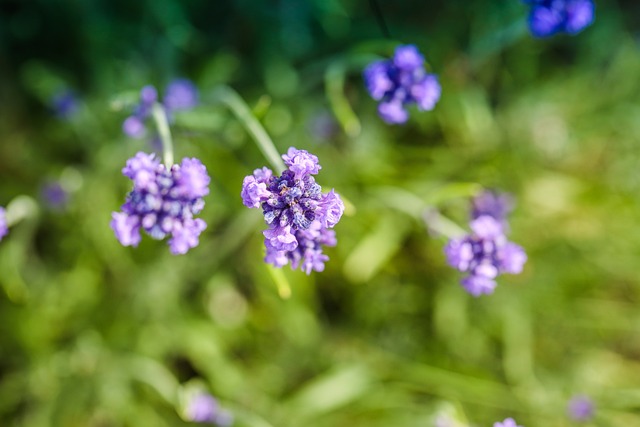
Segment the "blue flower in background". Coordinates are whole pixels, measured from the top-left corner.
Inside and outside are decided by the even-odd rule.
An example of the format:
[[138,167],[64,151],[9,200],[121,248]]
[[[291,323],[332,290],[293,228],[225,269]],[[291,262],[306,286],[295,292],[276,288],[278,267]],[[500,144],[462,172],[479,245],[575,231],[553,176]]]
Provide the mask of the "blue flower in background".
[[587,396],[578,395],[571,398],[567,406],[567,412],[569,417],[573,420],[582,422],[590,420],[593,417],[595,409],[593,401]]
[[[162,106],[170,121],[173,119],[173,113],[177,111],[189,110],[198,105],[199,94],[196,86],[189,79],[174,79],[166,88]],[[141,138],[145,136],[146,132],[145,121],[152,113],[153,106],[158,100],[158,93],[155,87],[151,85],[147,85],[141,89],[140,96],[140,102],[135,108],[133,114],[123,121],[123,132],[127,135],[134,138]]]
[[0,206],[0,242],[8,233],[8,225],[6,217],[6,212],[4,208]]
[[460,238],[451,239],[444,249],[448,264],[462,272],[470,273],[461,282],[462,286],[473,296],[492,293],[497,285],[495,279],[501,273],[516,274],[521,272],[527,257],[522,247],[507,240],[505,233],[506,225],[505,215],[511,208],[511,203],[507,195],[489,192],[484,192],[473,200],[472,219],[470,223],[471,233]]
[[207,393],[201,392],[192,397],[188,404],[185,412],[185,416],[188,421],[199,423],[214,424],[220,427],[227,427],[233,424],[233,416],[227,411],[221,409],[218,402],[214,397]]
[[322,194],[322,187],[315,182],[313,175],[317,174],[321,168],[317,157],[305,151],[292,147],[282,157],[288,169],[283,172],[281,176],[274,176],[269,168],[256,169],[253,174],[244,178],[241,194],[243,204],[250,208],[262,207],[265,220],[270,227],[263,232],[267,253],[264,261],[279,268],[290,262],[294,269],[299,267],[308,275],[312,270],[324,271],[324,264],[329,258],[322,253],[322,246],[335,246],[337,242],[332,228],[339,222],[344,210],[344,205],[338,194],[332,190],[326,194]]
[[573,35],[578,33],[588,26],[593,22],[595,15],[595,5],[593,0],[525,0],[523,1],[531,6],[528,21],[531,33],[536,37],[546,37],[563,32]]
[[79,103],[77,95],[71,89],[65,89],[55,94],[51,99],[51,108],[56,116],[61,119],[69,119],[77,113],[79,109]]
[[496,422],[493,427],[523,427],[518,425],[517,425],[514,419],[512,418],[508,418],[501,422]]
[[206,223],[201,219],[192,217],[201,211],[204,206],[203,197],[209,193],[208,187],[210,180],[205,167],[198,159],[184,158],[180,165],[173,165],[169,170],[152,155],[140,152],[128,161],[122,173],[133,181],[134,187],[127,197],[126,203],[122,207],[122,212],[113,212],[111,226],[117,238],[123,246],[137,246],[141,240],[140,229],[144,230],[153,238],[159,240],[170,234],[172,238],[168,241],[172,254],[183,254],[199,244],[199,234],[206,228]]
[[392,59],[377,61],[366,67],[363,74],[366,86],[371,96],[376,100],[380,101],[378,108],[378,113],[385,122],[392,124],[398,124],[406,122],[408,118],[407,106],[415,103],[420,111],[432,110],[440,98],[441,88],[436,75],[427,73],[424,68],[424,58],[414,45],[404,45],[397,47]]

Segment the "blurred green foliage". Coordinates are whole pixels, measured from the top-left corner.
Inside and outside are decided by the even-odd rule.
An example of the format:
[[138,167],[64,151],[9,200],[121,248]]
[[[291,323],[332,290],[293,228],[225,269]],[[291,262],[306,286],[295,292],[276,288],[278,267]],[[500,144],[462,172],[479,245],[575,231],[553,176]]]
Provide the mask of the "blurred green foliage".
[[[238,427],[432,426],[440,416],[458,420],[461,426],[488,426],[511,415],[525,427],[570,427],[564,406],[571,395],[582,392],[596,400],[596,417],[590,426],[640,426],[640,276],[636,263],[640,254],[640,104],[639,5],[633,1],[597,0],[597,22],[578,36],[533,40],[525,29],[526,7],[519,1],[460,0],[379,2],[394,41],[384,39],[368,2],[351,0],[191,1],[149,0],[4,0],[0,5],[0,205],[14,204],[25,216],[0,244],[0,426],[181,426],[182,394],[195,387],[206,388],[234,413]],[[131,183],[119,173],[126,160],[139,150],[150,151],[149,142],[124,138],[120,127],[143,85],[162,87],[173,77],[190,77],[200,86],[202,106],[178,116],[173,129],[176,158],[199,157],[213,178],[203,217],[208,224],[199,246],[184,256],[171,256],[165,244],[145,237],[138,249],[120,247],[109,227],[110,214],[122,204]],[[238,120],[210,96],[219,84],[231,85],[243,96],[282,153],[291,145],[314,152],[323,166],[318,182],[346,196],[352,207],[336,228],[339,244],[330,250],[326,272],[307,275],[287,268],[276,274],[262,262],[262,216],[241,206],[241,178],[267,163]],[[484,187],[511,191],[519,202],[511,219],[511,239],[527,249],[529,260],[522,275],[501,277],[496,294],[474,299],[458,285],[460,275],[445,265],[442,248],[447,238],[427,231],[426,219],[437,213],[465,227],[470,197]],[[389,55],[398,43],[416,43],[443,84],[443,97],[434,112],[413,113],[407,126],[388,126],[379,119],[361,81],[360,70],[370,59]],[[66,121],[52,115],[50,99],[65,88],[80,95],[79,111]],[[63,209],[51,209],[39,195],[43,184],[59,180],[72,198]]]

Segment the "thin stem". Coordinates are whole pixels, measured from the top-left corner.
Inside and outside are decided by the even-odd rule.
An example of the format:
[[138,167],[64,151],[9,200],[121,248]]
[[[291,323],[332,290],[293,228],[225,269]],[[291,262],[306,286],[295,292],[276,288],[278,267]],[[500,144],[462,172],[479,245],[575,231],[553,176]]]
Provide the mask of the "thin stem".
[[278,295],[283,299],[289,299],[291,295],[291,287],[286,277],[281,269],[274,267],[270,265],[267,265],[267,269],[276,285],[278,291]]
[[272,140],[259,122],[254,116],[246,103],[235,90],[227,86],[220,86],[213,92],[213,99],[222,102],[230,109],[252,137],[258,147],[267,160],[277,172],[284,170],[285,166]]
[[173,147],[171,134],[167,119],[167,115],[162,105],[156,102],[153,106],[152,110],[152,114],[160,137],[163,149],[163,160],[168,170],[174,165]]

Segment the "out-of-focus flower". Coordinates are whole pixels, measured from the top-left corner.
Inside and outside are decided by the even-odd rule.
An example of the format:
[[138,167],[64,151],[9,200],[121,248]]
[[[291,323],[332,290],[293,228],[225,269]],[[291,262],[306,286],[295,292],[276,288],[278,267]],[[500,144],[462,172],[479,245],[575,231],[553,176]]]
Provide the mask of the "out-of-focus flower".
[[461,282],[462,286],[471,294],[475,296],[492,293],[497,285],[495,279],[500,273],[516,274],[520,273],[527,259],[524,249],[518,245],[507,240],[505,233],[506,221],[505,216],[509,209],[502,199],[495,195],[490,196],[484,192],[473,201],[472,219],[470,223],[471,233],[460,238],[451,239],[444,249],[448,264],[462,272],[470,273]]
[[122,173],[133,181],[134,187],[127,197],[126,203],[122,207],[122,212],[113,212],[111,226],[121,244],[125,246],[137,246],[141,240],[140,229],[144,230],[154,239],[160,240],[171,234],[169,242],[170,250],[173,254],[183,254],[199,244],[199,234],[206,228],[206,223],[201,219],[192,217],[201,211],[204,206],[203,197],[209,193],[208,187],[210,180],[205,167],[198,159],[184,158],[180,165],[173,165],[169,170],[152,155],[140,152],[128,161]]
[[50,208],[55,209],[60,209],[64,208],[67,203],[69,199],[69,194],[63,187],[60,183],[55,181],[45,183],[42,187],[41,192],[41,196],[44,201]]
[[495,422],[493,427],[523,427],[518,425],[517,425],[514,419],[512,418],[508,418],[501,422]]
[[188,421],[197,423],[214,424],[220,427],[227,427],[233,424],[233,416],[227,411],[220,408],[218,401],[208,393],[200,392],[192,397],[188,403],[185,412],[185,416]]
[[6,217],[6,212],[4,208],[0,206],[0,242],[8,233],[8,225]]
[[[170,82],[166,89],[162,105],[166,115],[171,121],[174,112],[194,108],[198,103],[198,91],[195,85],[189,79],[175,79]],[[146,134],[145,122],[152,113],[153,106],[158,100],[158,93],[155,87],[151,85],[147,85],[141,89],[140,96],[140,102],[135,108],[133,114],[126,118],[122,126],[123,132],[128,136],[134,138],[143,138]]]
[[256,169],[252,175],[245,177],[241,193],[243,204],[250,208],[262,207],[265,220],[270,227],[263,232],[267,253],[264,261],[280,268],[290,262],[293,268],[300,268],[308,274],[313,270],[322,272],[328,257],[322,253],[322,246],[336,246],[335,234],[331,229],[339,222],[344,210],[344,205],[338,194],[333,191],[323,195],[321,186],[316,183],[312,175],[317,174],[321,167],[318,163],[318,158],[304,150],[292,147],[282,157],[288,169],[279,176],[274,176],[269,168]]
[[56,116],[62,119],[69,119],[79,111],[79,103],[77,95],[71,89],[65,89],[55,94],[51,100],[51,107]]
[[546,37],[563,32],[573,35],[578,33],[588,26],[594,21],[595,15],[595,4],[593,0],[525,0],[523,1],[531,6],[528,19],[529,27],[532,34],[536,37]]
[[568,403],[567,408],[567,413],[570,418],[575,421],[586,421],[590,420],[593,416],[595,411],[595,407],[593,402],[588,396],[578,395],[571,398]]
[[365,84],[372,98],[380,102],[378,109],[378,113],[385,122],[393,124],[399,124],[407,121],[409,115],[406,107],[415,103],[420,111],[432,110],[440,98],[441,88],[436,75],[427,73],[424,69],[424,58],[415,46],[410,45],[397,46],[393,59],[377,61],[366,67],[363,73]]

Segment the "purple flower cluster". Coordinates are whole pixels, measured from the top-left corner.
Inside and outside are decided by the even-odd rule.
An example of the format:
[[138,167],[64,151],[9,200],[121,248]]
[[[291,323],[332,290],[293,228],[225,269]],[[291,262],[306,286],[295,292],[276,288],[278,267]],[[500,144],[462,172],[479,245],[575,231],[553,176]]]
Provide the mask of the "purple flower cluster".
[[531,6],[528,21],[531,33],[536,37],[546,37],[563,32],[573,35],[578,33],[588,26],[593,22],[595,15],[595,5],[593,0],[522,0]]
[[64,89],[53,96],[51,100],[51,107],[56,116],[61,119],[69,119],[77,113],[79,109],[79,101],[77,95],[71,89]]
[[[195,85],[189,79],[174,79],[167,87],[165,91],[165,96],[162,105],[168,117],[171,118],[173,113],[177,111],[190,109],[194,107],[198,104],[198,91]],[[141,89],[140,96],[140,102],[136,107],[133,114],[126,119],[123,123],[123,132],[127,135],[134,138],[141,138],[146,134],[145,121],[152,113],[153,106],[158,100],[158,93],[155,87],[151,85],[147,85]]]
[[197,158],[184,158],[180,165],[173,165],[169,170],[152,154],[139,152],[133,158],[129,159],[121,172],[133,181],[134,188],[128,195],[121,212],[113,212],[111,226],[121,244],[125,246],[137,246],[141,240],[140,229],[144,229],[152,238],[159,240],[170,234],[172,236],[168,243],[173,254],[183,254],[198,244],[199,235],[206,227],[206,223],[201,219],[192,217],[201,211],[204,206],[203,197],[209,193],[208,187],[210,180],[205,167]]
[[0,240],[1,242],[2,238],[8,234],[8,225],[6,217],[6,212],[4,208],[0,206]]
[[392,124],[398,124],[406,122],[408,118],[407,106],[415,103],[420,111],[432,110],[440,98],[441,88],[436,75],[424,72],[424,57],[414,45],[406,45],[397,47],[392,59],[377,61],[366,67],[363,74],[366,86],[373,99],[380,101],[377,112],[385,122]]
[[594,416],[595,408],[593,402],[589,397],[580,395],[578,395],[571,398],[567,406],[567,411],[568,415],[572,420],[581,422],[590,420]]
[[514,419],[512,418],[508,418],[501,422],[495,422],[493,427],[523,427],[518,425],[517,425]]
[[462,286],[471,294],[475,296],[492,293],[496,286],[495,278],[502,273],[517,274],[521,272],[527,257],[522,247],[507,240],[505,233],[506,226],[505,215],[511,209],[505,202],[509,198],[492,193],[483,193],[476,198],[473,203],[472,219],[470,223],[471,234],[459,238],[451,239],[444,249],[448,264],[462,272],[470,273],[461,282]]
[[225,427],[230,426],[233,422],[233,416],[227,411],[221,409],[216,399],[208,393],[201,392],[197,394],[190,400],[186,409],[186,419],[192,422],[201,423],[214,424],[221,427]]
[[244,178],[241,194],[243,204],[250,208],[262,208],[265,220],[270,227],[264,231],[266,251],[265,261],[278,267],[282,267],[290,261],[293,269],[299,268],[309,275],[312,270],[322,271],[328,258],[322,251],[322,246],[336,246],[335,232],[331,229],[339,222],[344,210],[344,205],[338,194],[332,190],[326,194],[322,194],[322,187],[315,182],[313,175],[317,174],[321,167],[318,163],[318,158],[304,150],[292,147],[282,157],[288,169],[283,172],[281,176],[274,176],[269,168],[256,169],[253,174]]

